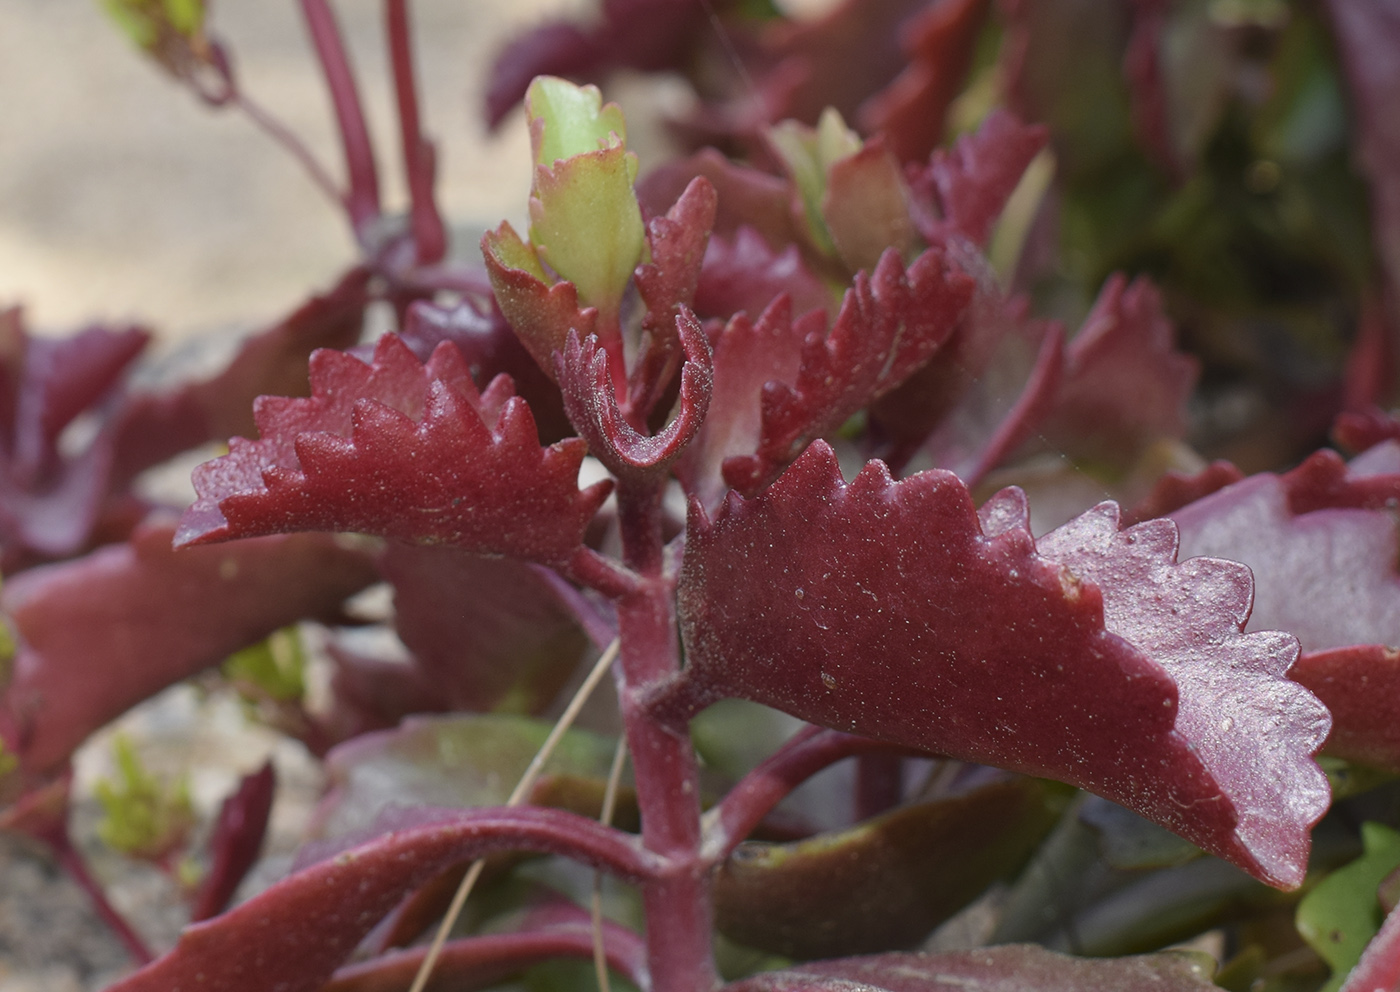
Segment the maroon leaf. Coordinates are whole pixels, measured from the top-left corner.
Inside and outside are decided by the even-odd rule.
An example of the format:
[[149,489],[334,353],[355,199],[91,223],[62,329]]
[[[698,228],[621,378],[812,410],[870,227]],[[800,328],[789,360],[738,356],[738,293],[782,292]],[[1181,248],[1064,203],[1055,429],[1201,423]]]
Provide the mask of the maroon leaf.
[[695,293],[695,312],[701,317],[718,317],[726,321],[741,311],[753,316],[763,313],[778,295],[787,294],[795,313],[804,313],[816,309],[834,309],[834,296],[804,262],[796,246],[791,244],[776,254],[753,228],[740,225],[731,238],[713,237],[709,243]]
[[743,227],[760,233],[771,250],[778,251],[789,245],[804,243],[803,224],[793,212],[793,185],[787,180],[756,169],[731,162],[720,152],[707,148],[688,158],[665,163],[649,171],[636,187],[639,201],[649,214],[665,213],[696,177],[706,178],[716,191],[717,201],[713,234],[731,237]]
[[1400,910],[1391,909],[1380,930],[1367,947],[1358,963],[1341,987],[1341,992],[1383,992],[1400,986]]
[[903,382],[949,337],[973,295],[973,280],[952,265],[940,249],[927,249],[906,271],[895,252],[888,251],[870,276],[859,272],[829,333],[809,332],[803,338],[800,365],[793,385],[774,379],[764,386],[761,403],[761,431],[755,455],[728,458],[722,467],[726,483],[741,492],[752,493],[770,481],[816,437],[841,425],[846,419]]
[[855,989],[889,992],[1020,992],[1213,992],[1217,987],[1209,979],[1209,969],[1196,957],[1178,952],[1105,960],[1071,958],[1031,945],[1014,945],[932,955],[894,954],[820,962],[789,970],[761,974],[725,987],[725,992],[850,992]]
[[643,321],[642,353],[633,367],[630,405],[645,417],[671,383],[683,349],[676,331],[683,309],[693,308],[697,285],[718,206],[714,186],[703,177],[695,178],[665,215],[651,219],[647,226],[647,238],[652,260],[636,268],[635,284],[647,308]]
[[422,300],[409,306],[400,338],[421,362],[427,362],[437,346],[444,341],[452,342],[462,354],[478,387],[484,387],[500,374],[510,375],[519,396],[525,399],[536,419],[542,442],[550,443],[572,435],[572,427],[565,416],[558,390],[552,380],[552,369],[547,373],[535,360],[511,328],[498,307],[493,306],[489,312],[483,312],[466,299],[453,306],[443,307]]
[[1198,361],[1176,350],[1174,329],[1163,312],[1161,294],[1143,277],[1130,283],[1120,274],[1107,280],[1093,308],[1067,349],[1065,371],[1053,411],[1041,428],[1049,444],[1077,459],[1121,464],[1154,440],[1183,437],[1186,426],[1186,404],[1198,372]]
[[427,823],[395,831],[305,868],[218,918],[186,927],[173,951],[110,988],[110,992],[156,992],[197,988],[217,992],[312,992],[323,984],[376,923],[404,896],[452,864],[500,851],[520,849],[564,853],[632,880],[651,873],[654,863],[621,835],[583,817],[550,809],[494,809],[438,812]]
[[199,498],[183,517],[176,541],[183,545],[297,530],[362,531],[419,543],[447,543],[475,552],[559,561],[578,546],[584,528],[609,491],[604,483],[579,492],[576,477],[586,447],[581,440],[566,440],[541,449],[528,405],[511,394],[509,381],[500,378],[479,395],[457,349],[443,343],[423,366],[394,335],[386,335],[377,345],[372,366],[337,351],[319,350],[311,360],[312,397],[305,399],[261,398],[255,412],[262,437],[257,441],[233,439],[230,454],[199,467],[193,474]]
[[1124,516],[1125,525],[1170,515],[1183,507],[1244,479],[1244,473],[1230,462],[1218,459],[1193,475],[1170,471],[1159,479],[1149,494]]
[[1373,767],[1400,772],[1400,652],[1396,648],[1377,645],[1362,645],[1303,654],[1288,676],[1311,690],[1332,712],[1334,725],[1325,747],[1326,753]]
[[25,769],[38,774],[59,766],[89,734],[140,701],[284,627],[304,618],[335,619],[342,601],[378,578],[369,555],[318,535],[268,538],[227,547],[178,552],[171,550],[172,526],[152,526],[139,531],[128,544],[105,548],[79,560],[30,570],[8,581],[0,601],[18,631],[20,646],[0,710],[0,727],[7,749],[19,756]]
[[600,346],[596,337],[590,335],[582,344],[572,331],[562,354],[555,355],[556,371],[569,417],[595,457],[620,479],[640,480],[661,474],[694,438],[706,416],[712,393],[713,366],[709,343],[702,328],[688,309],[683,306],[675,324],[687,358],[682,373],[677,415],[662,432],[649,436],[640,435],[626,420],[618,407],[608,353]]
[[[1171,513],[1180,528],[1183,554],[1213,554],[1245,563],[1255,572],[1255,599],[1249,629],[1273,628],[1290,630],[1308,652],[1360,644],[1400,645],[1400,576],[1395,573],[1400,537],[1389,511],[1356,507],[1366,487],[1348,486],[1341,461],[1332,456],[1315,460],[1308,471],[1326,467],[1329,476],[1302,486],[1299,474],[1282,477],[1266,473],[1252,476]],[[1307,502],[1294,508],[1294,498]]]
[[[830,448],[819,442],[764,493],[748,501],[732,495],[712,522],[694,505],[678,594],[688,666],[670,702],[685,709],[722,696],[744,696],[819,724],[1075,784],[1122,803],[1280,888],[1297,886],[1305,870],[1309,828],[1328,806],[1327,784],[1310,757],[1327,732],[1327,714],[1316,701],[1281,677],[1297,648],[1285,634],[1239,635],[1251,592],[1247,569],[1213,561],[1173,564],[1170,535],[1153,527],[1118,534],[1107,510],[1098,510],[1046,539],[1053,553],[1040,554],[1026,527],[1025,501],[1009,489],[984,508],[980,524],[967,490],[951,473],[925,472],[895,484],[878,461],[845,486]],[[1183,612],[1181,619],[1154,607],[1143,621],[1121,619],[1134,602],[1166,602]],[[1262,691],[1280,708],[1260,714],[1235,700]],[[1286,776],[1298,792],[1283,794],[1258,768]],[[1268,742],[1257,740],[1259,720],[1272,721]],[[1092,567],[1103,585],[1079,573]]]
[[531,566],[512,560],[484,558],[446,547],[425,548],[391,543],[381,560],[384,577],[395,586],[395,624],[400,637],[414,656],[413,666],[440,708],[488,712],[506,705],[514,712],[536,713],[549,705],[582,658],[588,642],[566,605],[562,603],[553,586]]
[[1341,61],[1351,91],[1358,159],[1370,182],[1371,199],[1374,221],[1372,229],[1390,297],[1388,306],[1392,335],[1400,319],[1395,295],[1400,293],[1400,120],[1394,112],[1394,95],[1400,88],[1400,62],[1394,55],[1400,48],[1400,12],[1390,5],[1349,3],[1342,0],[1327,0],[1328,8]]
[[867,133],[883,132],[890,149],[901,162],[924,161],[942,140],[947,110],[960,91],[976,51],[976,40],[991,5],[985,0],[941,0],[908,20],[901,29],[901,45],[910,62],[891,84],[861,105],[858,121]]
[[259,771],[245,776],[236,791],[225,800],[218,815],[209,844],[214,859],[200,886],[191,910],[191,921],[208,919],[222,912],[232,898],[238,886],[257,859],[266,830],[276,787],[274,767],[269,759]]
[[117,452],[114,474],[118,481],[129,480],[142,470],[207,441],[251,434],[255,426],[252,416],[253,400],[260,395],[306,395],[306,361],[315,348],[348,348],[358,341],[369,296],[370,271],[358,266],[349,270],[327,294],[314,296],[275,325],[246,339],[227,368],[211,378],[183,386],[171,392],[158,392],[131,397],[121,408],[114,444]]
[[[935,151],[927,167],[915,177],[913,188],[926,207],[915,214],[921,232],[930,243],[939,244],[951,237],[964,237],[979,245],[985,244],[997,219],[1031,161],[1045,145],[1049,134],[1043,126],[1023,124],[1008,112],[997,110],[987,117],[976,133],[960,137],[950,151]],[[936,195],[938,216],[927,209]]]

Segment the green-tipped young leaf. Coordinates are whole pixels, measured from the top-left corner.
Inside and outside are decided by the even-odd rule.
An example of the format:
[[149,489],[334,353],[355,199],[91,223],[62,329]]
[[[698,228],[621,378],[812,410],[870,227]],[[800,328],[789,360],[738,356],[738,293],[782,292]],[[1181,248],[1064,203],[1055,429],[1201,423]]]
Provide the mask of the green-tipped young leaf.
[[613,102],[603,106],[600,92],[596,86],[580,86],[556,77],[540,76],[531,83],[525,102],[535,166],[553,167],[556,161],[626,141],[626,123],[620,107]]
[[276,632],[265,640],[236,652],[224,663],[223,674],[233,683],[275,701],[293,701],[301,699],[305,690],[306,654],[302,644],[298,627],[289,627]]

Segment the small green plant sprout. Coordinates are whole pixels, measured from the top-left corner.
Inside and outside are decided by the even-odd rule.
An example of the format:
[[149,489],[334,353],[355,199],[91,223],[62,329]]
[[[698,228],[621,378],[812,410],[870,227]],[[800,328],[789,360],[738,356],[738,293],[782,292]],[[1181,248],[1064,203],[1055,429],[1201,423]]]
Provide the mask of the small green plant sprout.
[[115,778],[99,780],[95,787],[95,794],[104,811],[104,817],[98,827],[99,838],[111,848],[131,857],[163,865],[184,845],[196,821],[187,780],[182,777],[173,782],[163,781],[144,766],[130,738],[120,732],[113,740],[113,756],[117,765]]

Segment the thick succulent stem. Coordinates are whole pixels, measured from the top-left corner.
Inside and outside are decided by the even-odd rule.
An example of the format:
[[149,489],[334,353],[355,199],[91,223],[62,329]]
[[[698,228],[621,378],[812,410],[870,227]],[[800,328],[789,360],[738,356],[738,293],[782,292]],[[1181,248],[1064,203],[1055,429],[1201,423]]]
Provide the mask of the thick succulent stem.
[[643,704],[647,688],[679,671],[678,637],[672,583],[664,575],[661,524],[662,483],[624,484],[618,490],[625,563],[642,578],[636,590],[618,599],[620,639],[619,692],[641,809],[643,847],[666,860],[667,868],[660,877],[645,881],[642,892],[647,918],[647,952],[653,992],[708,992],[717,979],[711,947],[712,905],[707,868],[702,855],[697,761],[688,735],[662,726]]

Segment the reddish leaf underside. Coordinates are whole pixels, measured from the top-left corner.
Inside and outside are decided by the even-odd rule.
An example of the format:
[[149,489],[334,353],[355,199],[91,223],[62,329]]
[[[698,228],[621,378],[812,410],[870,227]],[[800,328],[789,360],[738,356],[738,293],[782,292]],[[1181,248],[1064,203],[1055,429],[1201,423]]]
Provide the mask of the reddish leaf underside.
[[0,602],[16,627],[21,643],[0,714],[7,749],[19,755],[27,771],[42,772],[59,765],[93,731],[157,691],[221,661],[231,653],[303,618],[334,618],[344,600],[377,579],[371,556],[322,535],[275,537],[225,547],[171,551],[172,526],[156,526],[139,531],[130,543],[106,548],[78,560],[27,571],[7,582]]
[[576,479],[586,446],[575,438],[542,448],[527,404],[512,395],[508,380],[498,379],[480,396],[456,347],[444,342],[423,366],[393,334],[377,344],[372,366],[337,351],[318,351],[311,360],[312,397],[305,399],[262,398],[255,409],[261,440],[233,439],[230,454],[199,467],[193,475],[199,498],[183,517],[176,541],[183,545],[297,530],[359,531],[425,544],[450,544],[474,552],[559,562],[578,546],[584,528],[609,491],[604,483],[579,492]]
[[757,975],[726,987],[725,992],[945,992],[1134,992],[1210,992],[1217,989],[1198,956],[1170,953],[1104,960],[1073,958],[1030,945],[1011,945],[970,951],[935,954],[889,954],[816,963],[794,969]]
[[572,851],[599,866],[610,863],[624,875],[635,874],[645,867],[622,837],[578,815],[543,809],[487,809],[462,812],[443,810],[434,822],[389,833],[297,872],[222,916],[186,927],[174,950],[112,987],[110,992],[171,992],[176,989],[198,989],[210,992],[308,992],[320,988],[380,918],[409,893],[452,864],[504,850]]
[[[1181,679],[1182,692],[1197,692],[1203,680],[1231,683],[1227,669],[1243,655],[1262,683],[1288,647],[1276,634],[1253,642],[1238,638],[1243,574],[1230,565],[1172,565],[1154,543],[1156,574],[1112,576],[1113,582],[1146,582],[1145,589],[1102,589],[1072,567],[1039,552],[1026,527],[1025,501],[1006,495],[989,504],[980,523],[966,488],[950,473],[926,472],[894,484],[880,463],[872,463],[847,487],[829,447],[817,442],[769,490],[748,501],[732,495],[712,522],[694,508],[678,595],[688,666],[670,701],[688,709],[728,695],[750,698],[819,724],[1075,784],[1120,802],[1278,887],[1296,886],[1303,877],[1308,828],[1325,807],[1326,791],[1309,791],[1283,810],[1260,782],[1216,779],[1178,718],[1178,684],[1152,653],[1192,647],[1209,673]],[[1302,693],[1298,711],[1279,710],[1277,739],[1294,750],[1259,764],[1293,770],[1306,783],[1311,751],[1327,729],[1314,700]],[[1113,629],[1119,599],[1160,596],[1200,597],[1192,627]],[[1228,694],[1186,701],[1183,711],[1253,725],[1253,717],[1219,704]],[[1090,554],[1084,542],[1102,529],[1092,519],[1051,542],[1061,553]]]

